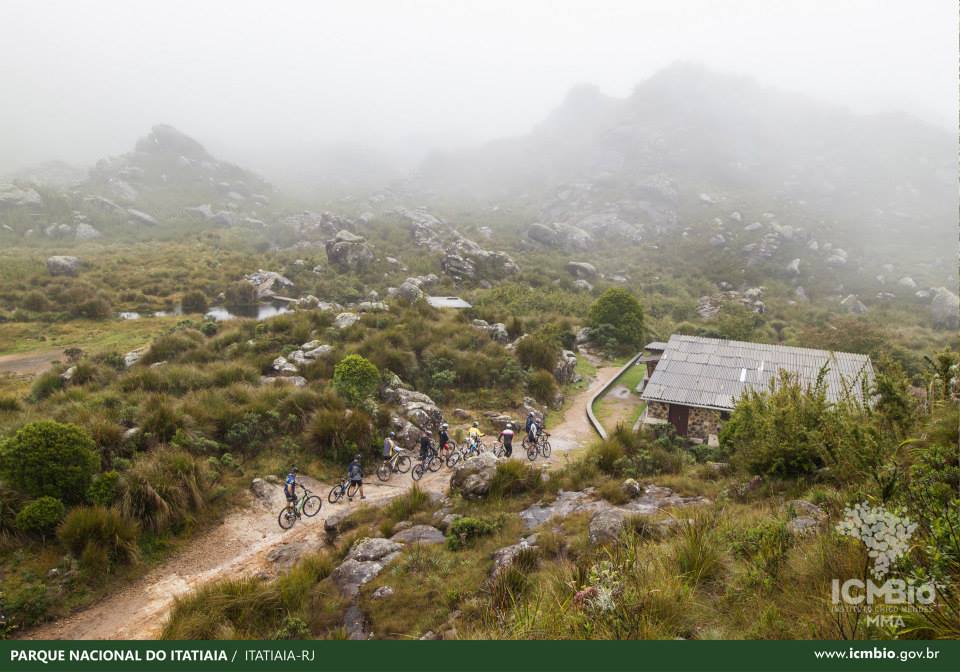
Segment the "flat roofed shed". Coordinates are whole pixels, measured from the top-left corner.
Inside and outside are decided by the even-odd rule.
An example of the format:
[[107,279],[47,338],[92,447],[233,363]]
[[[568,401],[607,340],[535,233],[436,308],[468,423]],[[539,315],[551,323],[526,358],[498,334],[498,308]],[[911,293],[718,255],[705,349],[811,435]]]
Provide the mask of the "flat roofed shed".
[[679,335],[673,334],[641,396],[647,401],[731,411],[739,397],[748,389],[767,392],[771,380],[782,370],[797,376],[802,385],[813,384],[824,365],[828,369],[826,380],[828,401],[836,402],[848,391],[862,400],[862,383],[872,384],[875,377],[872,364],[868,355]]
[[472,307],[471,304],[459,297],[451,296],[427,296],[426,299],[429,305],[436,308],[444,308],[467,309]]

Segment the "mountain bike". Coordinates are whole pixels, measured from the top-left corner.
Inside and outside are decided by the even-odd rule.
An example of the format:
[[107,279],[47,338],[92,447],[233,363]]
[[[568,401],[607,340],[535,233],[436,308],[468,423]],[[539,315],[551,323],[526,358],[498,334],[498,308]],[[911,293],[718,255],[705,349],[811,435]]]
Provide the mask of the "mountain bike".
[[428,457],[414,465],[411,471],[411,475],[414,481],[419,481],[428,470],[431,472],[438,472],[443,465],[442,461],[435,453],[431,453]]
[[320,510],[322,505],[322,501],[320,497],[312,494],[307,488],[298,483],[303,492],[299,500],[293,503],[288,503],[281,511],[278,517],[278,524],[282,529],[287,530],[291,528],[297,520],[301,518],[301,514],[311,517],[315,516]]
[[523,441],[523,445],[526,450],[528,459],[532,461],[536,459],[539,452],[544,458],[549,458],[552,449],[548,439],[549,433],[541,430],[534,443],[531,443],[526,436]]
[[380,465],[377,469],[377,476],[382,481],[388,481],[394,473],[407,473],[411,467],[411,458],[401,449],[397,449],[391,458]]
[[[446,463],[448,467],[452,466],[450,462],[451,455],[457,454],[458,448],[456,442],[451,439],[439,447],[438,456],[442,462]],[[458,460],[454,459],[454,464]]]
[[339,484],[333,486],[330,491],[328,496],[328,500],[331,504],[335,504],[340,501],[345,493],[350,498],[356,495],[359,490],[359,484],[351,483],[347,478],[342,478]]
[[477,440],[476,449],[471,448],[472,442],[469,438],[455,450],[451,452],[445,461],[447,467],[452,469],[462,461],[466,461],[469,457],[478,455],[487,449],[480,438]]

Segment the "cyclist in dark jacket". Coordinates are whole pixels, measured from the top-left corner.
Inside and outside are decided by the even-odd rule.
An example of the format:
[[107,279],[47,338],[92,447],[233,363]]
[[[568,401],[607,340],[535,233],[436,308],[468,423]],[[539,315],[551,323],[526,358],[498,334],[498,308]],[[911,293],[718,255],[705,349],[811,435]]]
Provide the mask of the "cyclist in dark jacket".
[[420,457],[421,461],[426,461],[434,454],[434,450],[430,436],[425,432],[421,434],[420,443]]
[[[355,484],[359,486],[360,499],[365,499],[362,480],[363,476],[362,467],[360,462],[361,458],[359,454],[354,456],[353,460],[348,467],[348,477],[351,484]],[[352,497],[348,499],[352,502]]]
[[525,429],[530,443],[535,445],[540,428],[532,412],[528,414],[526,421]]

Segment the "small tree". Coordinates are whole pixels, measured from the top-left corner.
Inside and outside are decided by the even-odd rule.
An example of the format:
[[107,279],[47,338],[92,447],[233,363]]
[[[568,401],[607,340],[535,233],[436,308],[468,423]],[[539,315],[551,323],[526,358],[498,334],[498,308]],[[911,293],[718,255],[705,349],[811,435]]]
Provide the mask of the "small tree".
[[334,367],[333,386],[341,397],[353,406],[359,406],[373,395],[379,383],[380,375],[377,367],[364,357],[354,354],[344,358]]
[[90,435],[77,426],[50,421],[38,421],[24,426],[0,447],[0,475],[5,481],[28,495],[55,497],[69,504],[83,501],[94,475],[99,470],[99,459],[95,451],[95,445]]
[[16,525],[19,530],[31,534],[36,534],[44,537],[51,532],[62,519],[65,513],[65,507],[59,499],[52,497],[44,496],[30,502],[23,507],[16,517]]
[[609,288],[591,306],[588,317],[591,329],[600,329],[608,325],[604,330],[609,332],[615,340],[618,347],[624,349],[637,349],[643,345],[645,336],[643,312],[639,302],[628,290],[621,288]]
[[181,307],[183,312],[188,314],[193,313],[205,313],[208,309],[208,304],[206,296],[200,290],[193,290],[186,293],[183,297],[181,303]]

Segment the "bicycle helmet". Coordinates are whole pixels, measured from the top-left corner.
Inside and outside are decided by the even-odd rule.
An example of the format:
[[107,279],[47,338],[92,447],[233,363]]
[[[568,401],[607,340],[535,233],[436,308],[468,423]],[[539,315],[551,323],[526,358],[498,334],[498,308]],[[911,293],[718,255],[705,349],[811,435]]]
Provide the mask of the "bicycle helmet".
[[479,425],[478,421],[474,421],[473,423],[473,427],[478,427]]
[[441,429],[446,429],[449,427],[448,423],[445,422],[441,424]]
[[512,423],[508,422],[506,425],[506,429],[513,429],[513,427]]
[[391,431],[389,434],[390,439],[391,438],[395,438],[395,432]]
[[290,473],[298,473],[298,469],[295,465],[290,468]]

